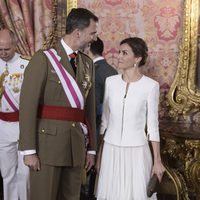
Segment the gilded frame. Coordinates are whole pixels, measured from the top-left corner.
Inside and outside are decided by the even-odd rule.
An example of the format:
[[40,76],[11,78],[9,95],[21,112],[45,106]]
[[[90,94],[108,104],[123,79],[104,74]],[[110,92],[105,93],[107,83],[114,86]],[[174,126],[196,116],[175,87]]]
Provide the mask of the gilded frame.
[[169,115],[172,117],[177,117],[180,115],[186,116],[188,114],[200,110],[200,90],[196,86],[195,82],[197,63],[197,49],[198,29],[199,23],[198,25],[199,15],[199,0],[185,0],[184,3],[183,26],[183,30],[182,41],[180,47],[179,59],[177,71],[173,82],[167,95],[167,101],[170,108]]
[[77,8],[77,0],[66,0],[67,2],[67,16],[72,8]]

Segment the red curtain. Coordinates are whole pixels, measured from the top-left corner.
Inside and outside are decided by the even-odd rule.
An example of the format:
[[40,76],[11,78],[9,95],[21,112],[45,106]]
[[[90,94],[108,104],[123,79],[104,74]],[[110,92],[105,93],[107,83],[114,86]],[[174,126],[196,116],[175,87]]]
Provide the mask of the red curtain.
[[47,47],[51,45],[57,36],[62,36],[64,29],[60,30],[60,32],[56,34],[56,28],[59,27],[57,17],[58,19],[58,9],[59,11],[59,18],[61,23],[65,17],[66,9],[66,3],[61,0],[4,0],[0,0],[0,7],[1,21],[0,26],[4,26],[12,30],[16,35],[18,39],[18,52],[23,55],[31,57],[38,49]]

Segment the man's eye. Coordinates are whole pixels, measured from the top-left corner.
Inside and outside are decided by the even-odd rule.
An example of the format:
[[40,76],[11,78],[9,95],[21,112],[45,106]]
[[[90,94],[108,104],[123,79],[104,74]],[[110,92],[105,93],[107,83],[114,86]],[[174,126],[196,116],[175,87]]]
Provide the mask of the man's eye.
[[123,52],[123,55],[127,55],[127,52]]
[[0,49],[0,51],[9,51],[11,49]]

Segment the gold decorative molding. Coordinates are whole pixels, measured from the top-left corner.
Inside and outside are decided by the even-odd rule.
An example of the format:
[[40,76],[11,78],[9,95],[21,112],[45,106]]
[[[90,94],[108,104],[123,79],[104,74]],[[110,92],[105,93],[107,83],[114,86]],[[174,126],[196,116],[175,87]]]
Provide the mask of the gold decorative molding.
[[163,162],[166,168],[167,173],[175,185],[176,191],[177,200],[188,200],[192,197],[196,196],[196,199],[200,199],[200,186],[199,188],[200,180],[200,131],[196,132],[194,125],[189,126],[185,124],[177,123],[170,122],[170,123],[160,123],[161,141],[161,153]]
[[169,115],[172,117],[177,117],[180,115],[186,115],[192,112],[198,111],[200,107],[200,90],[197,89],[195,82],[197,63],[197,54],[198,30],[199,22],[198,24],[199,16],[199,0],[185,0],[184,3],[183,29],[182,41],[180,48],[179,61],[175,78],[167,95],[167,103],[169,107],[170,105],[170,110]]
[[77,0],[67,0],[67,15],[68,15],[72,8],[77,8]]
[[185,182],[184,177],[178,168],[171,166],[170,160],[176,160],[180,161],[184,160],[185,156],[184,157],[184,152],[182,152],[182,144],[178,143],[177,142],[173,137],[167,137],[165,136],[161,138],[164,142],[164,146],[163,144],[161,151],[163,162],[165,166],[166,170],[166,174],[169,176],[172,181],[175,187],[176,191],[176,196],[177,200],[189,200],[188,194],[188,190],[186,184],[186,180]]
[[192,185],[194,189],[193,192],[197,191],[196,192],[197,196],[197,199],[200,199],[200,186],[199,188],[200,182],[200,141],[198,140],[186,140],[185,143],[186,148],[188,151],[186,152],[188,152],[186,156],[188,158],[187,160],[187,164],[188,180],[190,180]]

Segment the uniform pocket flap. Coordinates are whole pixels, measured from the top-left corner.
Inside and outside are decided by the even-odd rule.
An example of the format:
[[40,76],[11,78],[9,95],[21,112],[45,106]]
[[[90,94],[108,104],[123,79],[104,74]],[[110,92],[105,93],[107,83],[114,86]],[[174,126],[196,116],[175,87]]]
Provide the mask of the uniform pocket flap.
[[57,75],[58,74],[53,74],[53,75],[48,76],[48,81],[52,81],[58,83],[59,85],[60,81]]
[[40,123],[38,128],[38,132],[41,134],[55,135],[53,136],[57,135],[57,131],[58,131],[56,126],[54,125],[56,124],[44,123]]

